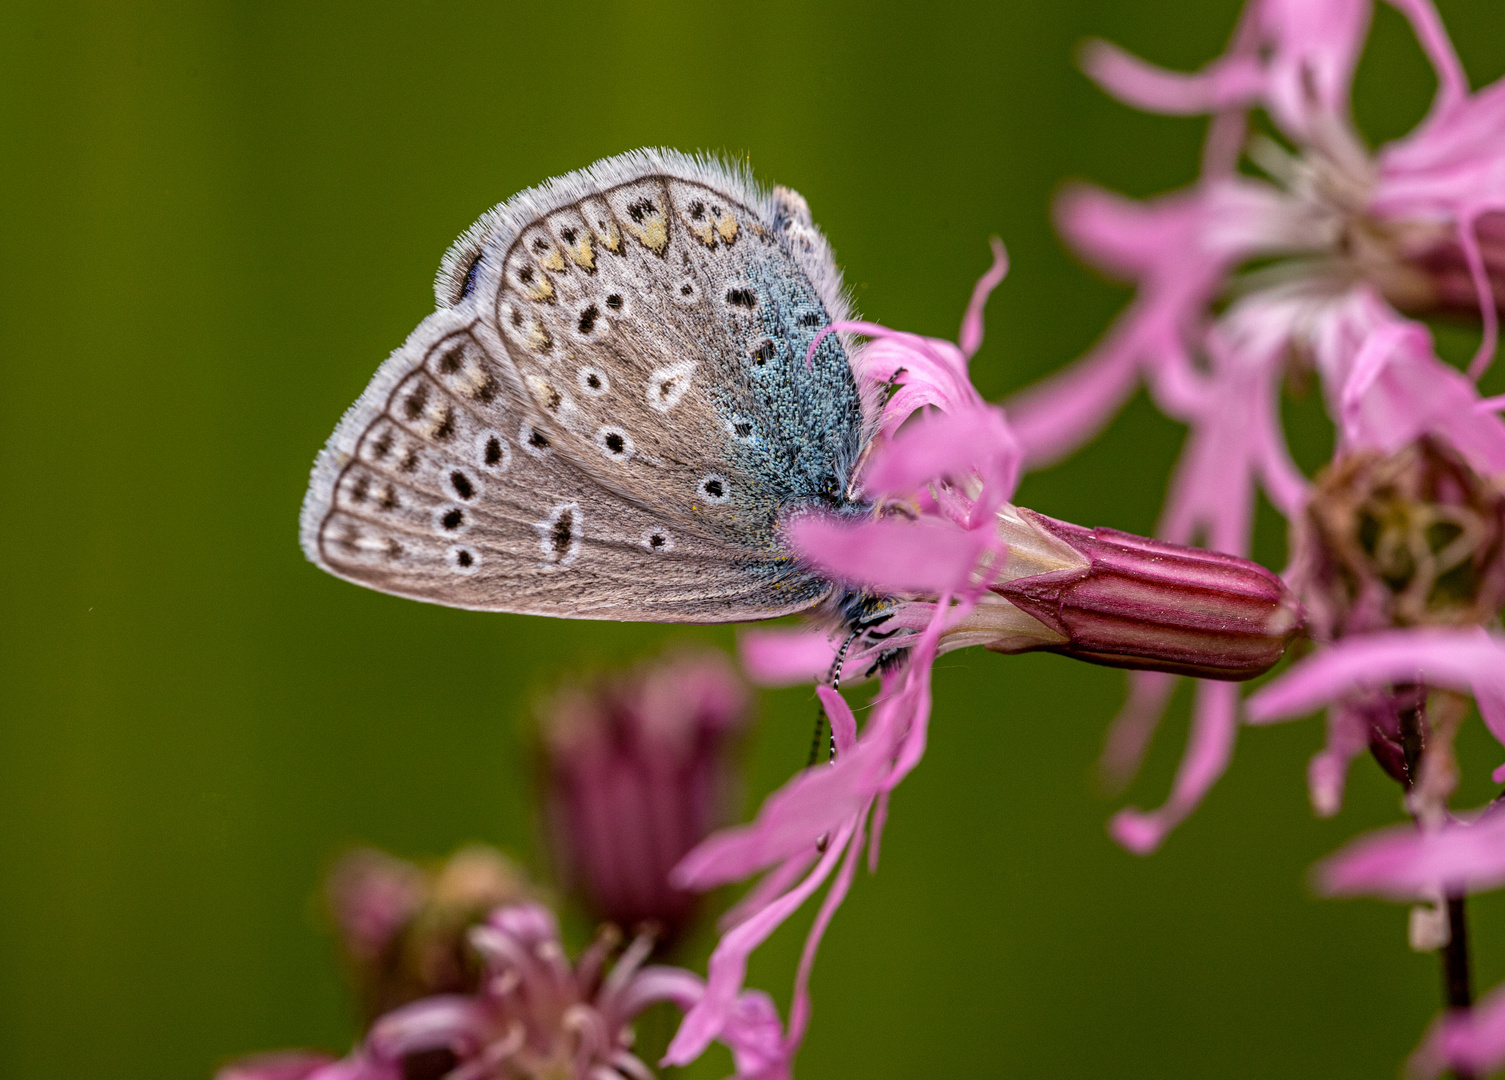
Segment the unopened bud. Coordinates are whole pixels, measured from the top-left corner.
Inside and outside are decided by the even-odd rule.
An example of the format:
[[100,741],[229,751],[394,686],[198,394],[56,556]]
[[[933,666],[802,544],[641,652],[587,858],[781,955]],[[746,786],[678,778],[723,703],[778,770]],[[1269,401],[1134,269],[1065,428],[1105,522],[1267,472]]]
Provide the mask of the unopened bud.
[[1245,680],[1259,675],[1275,664],[1304,623],[1300,604],[1276,574],[1248,560],[1215,552],[1162,542],[1107,528],[1087,529],[1020,508],[1017,512],[1033,528],[1068,547],[1081,558],[1078,565],[998,582],[990,590],[1049,629],[1052,641],[989,644],[997,652],[1045,650],[1104,665],[1176,673],[1221,680]]
[[695,914],[699,896],[671,885],[668,872],[696,844],[727,819],[734,788],[739,736],[749,717],[750,701],[746,687],[721,653],[705,652],[670,658],[561,690],[540,709],[546,814],[554,861],[565,888],[575,893],[593,915],[628,929],[651,923],[661,943],[670,942]]

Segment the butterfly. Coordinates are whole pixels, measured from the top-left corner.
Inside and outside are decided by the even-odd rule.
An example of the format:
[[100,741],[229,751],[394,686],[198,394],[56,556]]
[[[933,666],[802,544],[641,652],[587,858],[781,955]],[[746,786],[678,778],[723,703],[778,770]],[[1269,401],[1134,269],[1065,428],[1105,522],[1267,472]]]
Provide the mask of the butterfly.
[[787,188],[762,189],[739,165],[664,150],[636,150],[529,189],[485,214],[446,254],[435,282],[437,308],[382,365],[317,457],[301,513],[300,540],[309,560],[339,577],[386,593],[461,608],[580,618],[705,623],[766,618],[809,609],[832,596],[834,585],[796,559],[779,532],[788,514],[809,506],[854,515],[864,511],[852,475],[871,440],[873,405],[857,387],[849,337],[821,331],[850,315],[839,270],[802,197]]

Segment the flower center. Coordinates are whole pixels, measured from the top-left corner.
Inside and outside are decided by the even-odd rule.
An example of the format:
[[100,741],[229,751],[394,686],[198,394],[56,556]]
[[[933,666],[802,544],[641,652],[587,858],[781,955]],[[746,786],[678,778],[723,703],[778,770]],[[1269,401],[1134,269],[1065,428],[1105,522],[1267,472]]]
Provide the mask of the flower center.
[[1457,626],[1487,623],[1505,603],[1505,492],[1475,474],[1457,453],[1436,439],[1424,438],[1389,456],[1365,451],[1344,455],[1319,476],[1303,521],[1297,524],[1298,589],[1333,637],[1394,626]]

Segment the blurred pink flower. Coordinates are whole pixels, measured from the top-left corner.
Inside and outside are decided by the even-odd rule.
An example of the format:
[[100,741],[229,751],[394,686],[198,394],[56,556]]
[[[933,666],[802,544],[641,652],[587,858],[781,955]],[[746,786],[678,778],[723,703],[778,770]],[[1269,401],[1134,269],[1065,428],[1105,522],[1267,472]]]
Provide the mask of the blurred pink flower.
[[[1493,805],[1472,821],[1449,820],[1428,831],[1405,825],[1361,837],[1318,865],[1315,877],[1320,888],[1330,895],[1372,895],[1403,902],[1440,902],[1505,886],[1505,810]],[[1408,1062],[1407,1071],[1414,1076],[1432,1078],[1449,1069],[1466,1076],[1493,1074],[1505,1065],[1505,986],[1498,987],[1470,1008],[1450,1008],[1436,1020]]]
[[735,792],[734,758],[736,740],[749,717],[749,693],[726,656],[708,651],[671,657],[583,686],[565,687],[540,710],[546,815],[552,849],[564,886],[578,892],[592,914],[627,929],[652,923],[660,944],[676,935],[693,912],[697,895],[670,885],[669,870],[696,844],[729,819]]
[[349,852],[335,864],[326,883],[326,896],[365,1023],[409,1001],[435,994],[473,991],[481,973],[468,943],[467,932],[497,906],[533,899],[534,891],[522,871],[497,850],[480,844],[463,848],[439,864],[428,868],[368,847]]
[[[1060,229],[1076,248],[1105,271],[1137,282],[1135,300],[1088,356],[1015,397],[1007,407],[1027,465],[1043,465],[1066,455],[1099,432],[1142,381],[1161,410],[1191,427],[1157,531],[1164,539],[1247,555],[1259,490],[1289,519],[1301,513],[1310,489],[1288,455],[1279,412],[1279,387],[1287,374],[1315,371],[1338,433],[1339,454],[1369,449],[1390,453],[1425,435],[1445,439],[1484,477],[1505,473],[1505,425],[1482,405],[1472,380],[1437,358],[1429,330],[1400,312],[1470,311],[1482,319],[1486,334],[1470,374],[1479,376],[1495,351],[1497,304],[1505,288],[1505,82],[1472,95],[1440,21],[1427,0],[1396,0],[1438,72],[1439,90],[1427,119],[1411,135],[1371,156],[1348,118],[1349,87],[1372,12],[1370,0],[1250,0],[1227,52],[1195,75],[1164,72],[1099,41],[1083,54],[1086,71],[1117,97],[1152,112],[1214,115],[1204,150],[1202,177],[1192,188],[1142,203],[1082,185],[1068,191],[1057,207]],[[1230,688],[1204,685],[1198,689],[1193,741],[1168,804],[1151,815],[1127,810],[1114,819],[1113,834],[1134,851],[1152,850],[1226,768],[1236,732],[1237,695]],[[1134,673],[1130,700],[1105,748],[1104,770],[1120,784],[1132,775],[1174,681],[1160,675]],[[1294,152],[1265,137],[1248,138],[1248,111],[1262,106]],[[1241,175],[1236,166],[1245,149],[1270,180]]]
[[[336,1062],[297,1052],[251,1058],[221,1070],[216,1080],[412,1080],[417,1077],[451,1080],[644,1080],[653,1074],[632,1052],[632,1021],[649,1006],[666,1000],[688,1010],[705,994],[705,986],[694,974],[672,967],[642,966],[653,944],[648,936],[638,938],[611,964],[614,937],[602,935],[572,964],[568,962],[553,914],[535,903],[500,907],[469,935],[483,961],[484,976],[476,993],[435,995],[409,1003],[383,1016],[349,1057]],[[786,1080],[789,1074],[776,1012],[766,996],[752,990],[736,996],[719,1036],[732,1050],[739,1080]]]
[[1407,1072],[1413,1076],[1430,1080],[1449,1070],[1458,1075],[1475,1076],[1493,1075],[1505,1066],[1505,984],[1495,988],[1468,1010],[1452,1010],[1437,1017],[1423,1041],[1407,1063]]

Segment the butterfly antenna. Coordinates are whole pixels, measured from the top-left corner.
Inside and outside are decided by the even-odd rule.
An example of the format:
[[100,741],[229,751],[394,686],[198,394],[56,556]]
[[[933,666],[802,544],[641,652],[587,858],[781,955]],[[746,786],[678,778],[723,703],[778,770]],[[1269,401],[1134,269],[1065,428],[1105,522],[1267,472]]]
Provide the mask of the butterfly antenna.
[[817,763],[823,735],[825,715],[823,709],[818,706],[814,730],[807,763],[807,768],[812,767]]
[[[846,655],[851,645],[862,632],[860,629],[851,632],[842,644],[833,660],[827,679],[833,690],[839,690],[842,669]],[[815,728],[807,768],[817,763],[824,725],[824,709],[817,712]],[[828,761],[834,763],[837,753],[833,727],[829,735],[829,751]]]

